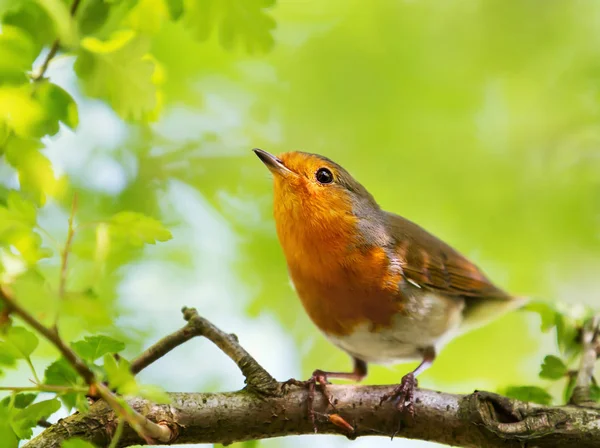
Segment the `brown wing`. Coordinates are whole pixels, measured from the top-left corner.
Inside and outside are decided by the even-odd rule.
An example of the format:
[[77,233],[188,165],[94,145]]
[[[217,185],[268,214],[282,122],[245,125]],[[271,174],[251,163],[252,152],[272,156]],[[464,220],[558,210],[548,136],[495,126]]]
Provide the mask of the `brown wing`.
[[509,295],[494,285],[476,266],[455,250],[416,224],[397,215],[390,213],[385,213],[388,220],[388,228],[394,240],[395,246],[391,249],[400,261],[405,279],[419,287],[438,291],[451,296],[462,296],[467,298],[512,299]]

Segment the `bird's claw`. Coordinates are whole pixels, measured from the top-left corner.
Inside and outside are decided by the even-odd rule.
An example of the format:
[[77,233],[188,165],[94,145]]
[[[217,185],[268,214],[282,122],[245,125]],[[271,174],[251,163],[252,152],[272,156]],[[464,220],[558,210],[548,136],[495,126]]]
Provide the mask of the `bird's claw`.
[[296,386],[306,388],[308,388],[308,398],[307,402],[308,406],[308,415],[313,425],[314,432],[317,433],[316,418],[316,414],[314,408],[314,400],[316,385],[319,385],[323,394],[327,400],[329,405],[335,410],[336,409],[333,398],[325,386],[332,383],[328,381],[326,372],[319,370],[315,370],[310,378],[304,381],[293,379],[294,378],[288,380],[283,383],[283,391],[285,392],[291,386]]
[[414,391],[418,384],[417,380],[412,372],[403,377],[400,384],[389,394],[383,396],[380,401],[380,405],[389,400],[393,400],[398,411],[405,413],[413,417],[415,412],[414,407]]

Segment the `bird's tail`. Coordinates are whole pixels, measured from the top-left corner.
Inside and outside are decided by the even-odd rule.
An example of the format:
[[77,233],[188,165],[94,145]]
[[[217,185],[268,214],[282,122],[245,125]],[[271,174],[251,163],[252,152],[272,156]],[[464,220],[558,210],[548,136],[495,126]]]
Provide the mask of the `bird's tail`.
[[460,333],[471,331],[487,324],[510,312],[521,308],[529,302],[530,297],[518,297],[491,299],[475,299],[467,300],[463,314],[463,320],[460,327]]

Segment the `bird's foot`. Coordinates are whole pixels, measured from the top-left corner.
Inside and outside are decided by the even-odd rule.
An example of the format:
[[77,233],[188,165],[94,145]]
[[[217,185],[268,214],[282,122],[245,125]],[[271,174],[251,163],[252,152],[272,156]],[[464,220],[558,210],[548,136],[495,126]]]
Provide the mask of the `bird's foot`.
[[418,384],[419,383],[412,372],[403,377],[400,384],[389,394],[384,395],[381,399],[380,405],[384,402],[390,400],[394,400],[396,408],[401,412],[405,412],[412,417],[414,417],[414,391]]
[[316,387],[318,384],[329,405],[335,410],[336,408],[333,397],[328,391],[326,386],[330,383],[327,378],[327,372],[320,370],[315,370],[310,378],[305,381],[295,380],[297,379],[291,379],[283,383],[284,389],[292,385],[302,387],[308,388],[308,400],[307,398],[308,415],[313,425],[314,432],[317,433],[316,418],[316,414],[314,408],[314,402]]

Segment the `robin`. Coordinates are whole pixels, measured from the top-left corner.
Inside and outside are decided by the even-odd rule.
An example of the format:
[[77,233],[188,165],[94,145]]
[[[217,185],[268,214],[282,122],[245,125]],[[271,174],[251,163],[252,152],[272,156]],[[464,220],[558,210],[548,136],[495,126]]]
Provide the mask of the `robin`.
[[382,210],[371,194],[342,167],[324,156],[302,152],[289,152],[276,156],[260,149],[253,150],[271,172],[274,180],[274,214],[277,232],[297,294],[310,318],[331,342],[351,356],[355,365],[352,372],[331,372],[316,370],[309,381],[323,386],[332,378],[360,381],[367,375],[367,363],[390,364],[418,360],[422,361],[413,371],[405,375],[393,393],[381,400],[395,399],[397,408],[413,413],[413,393],[417,384],[416,377],[431,366],[437,354],[451,339],[523,305],[527,299],[513,297],[497,287],[472,263],[457,251],[416,224],[398,215]]

